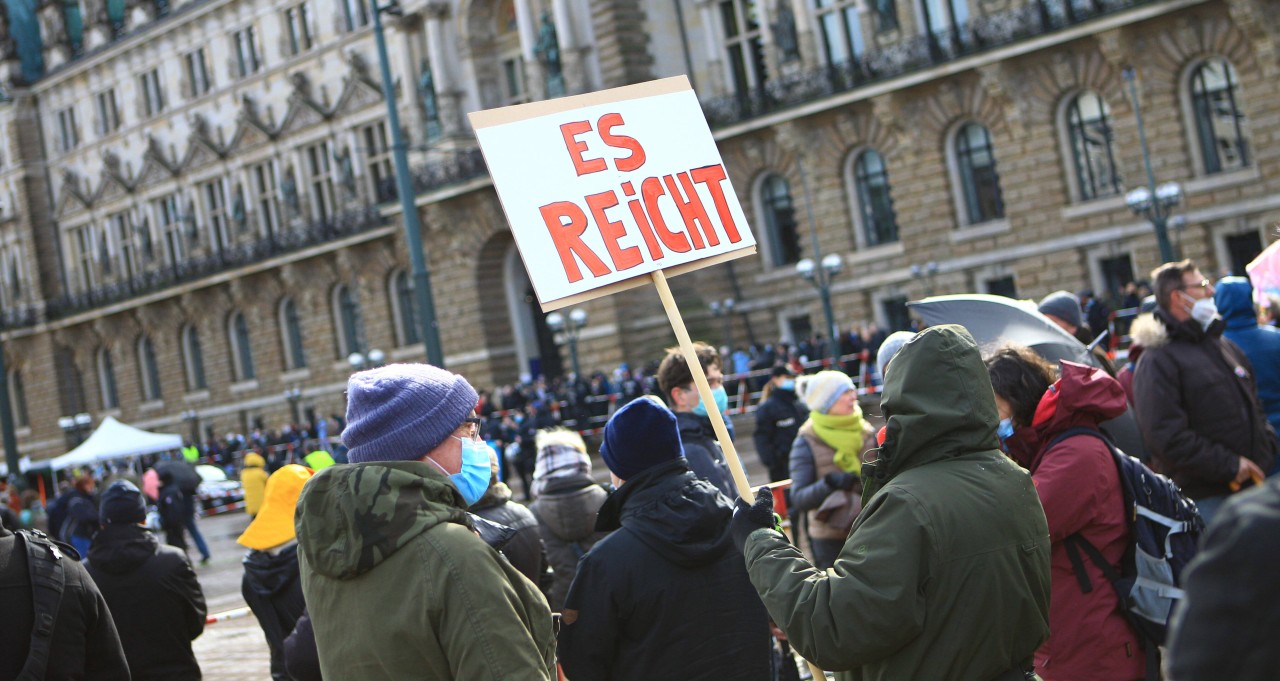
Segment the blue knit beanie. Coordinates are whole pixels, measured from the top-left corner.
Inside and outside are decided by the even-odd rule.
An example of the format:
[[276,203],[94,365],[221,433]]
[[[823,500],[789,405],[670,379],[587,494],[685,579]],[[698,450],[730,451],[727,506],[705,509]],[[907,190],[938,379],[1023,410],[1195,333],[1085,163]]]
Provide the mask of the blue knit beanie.
[[605,426],[603,442],[600,449],[601,456],[609,470],[620,479],[627,480],[655,466],[684,456],[676,416],[665,406],[651,396],[645,396],[630,402],[614,414]]
[[471,385],[461,376],[428,364],[393,364],[353,374],[347,383],[347,425],[342,434],[343,443],[348,447],[347,457],[350,464],[374,461],[405,461],[418,460],[435,448],[455,431],[476,406],[479,397]]
[[1077,328],[1083,325],[1080,303],[1077,296],[1066,291],[1057,291],[1050,294],[1040,301],[1038,308],[1039,312],[1046,315],[1051,315]]

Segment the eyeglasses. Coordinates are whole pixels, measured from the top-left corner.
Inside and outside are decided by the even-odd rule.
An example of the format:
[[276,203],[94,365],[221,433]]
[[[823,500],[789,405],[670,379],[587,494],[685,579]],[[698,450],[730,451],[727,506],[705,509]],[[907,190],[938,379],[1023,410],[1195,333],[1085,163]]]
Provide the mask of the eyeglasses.
[[1210,285],[1210,281],[1206,278],[1197,283],[1191,284],[1184,284],[1180,286],[1180,290],[1193,289],[1198,288],[1202,290],[1207,290]]
[[483,420],[477,417],[469,417],[464,419],[456,432],[462,432],[464,437],[473,440],[479,440],[479,427]]

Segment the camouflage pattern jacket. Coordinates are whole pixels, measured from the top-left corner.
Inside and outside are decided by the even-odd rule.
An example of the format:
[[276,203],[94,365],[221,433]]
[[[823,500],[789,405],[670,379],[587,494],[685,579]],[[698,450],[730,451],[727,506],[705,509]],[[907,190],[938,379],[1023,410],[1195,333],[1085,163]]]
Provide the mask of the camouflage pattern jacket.
[[361,680],[419,678],[488,681],[553,680],[555,640],[549,608],[540,591],[471,530],[463,498],[439,471],[425,462],[372,462],[326,468],[308,482],[298,503],[297,524],[301,573],[324,678]]

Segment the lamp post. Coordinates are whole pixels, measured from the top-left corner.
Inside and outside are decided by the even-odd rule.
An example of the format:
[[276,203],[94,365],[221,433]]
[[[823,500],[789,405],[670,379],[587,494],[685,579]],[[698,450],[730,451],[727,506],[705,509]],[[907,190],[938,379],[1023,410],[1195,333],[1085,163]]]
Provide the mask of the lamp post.
[[935,261],[929,261],[923,265],[913,264],[910,269],[913,278],[919,280],[923,280],[925,293],[926,297],[934,295],[935,285],[935,277],[939,269],[939,264]]
[[1179,258],[1168,236],[1168,228],[1171,211],[1182,201],[1183,191],[1178,182],[1167,182],[1157,185],[1152,167],[1141,109],[1136,88],[1136,73],[1134,67],[1126,67],[1122,73],[1128,85],[1128,89],[1135,115],[1147,181],[1147,186],[1131,189],[1125,196],[1126,205],[1136,214],[1144,217],[1153,224],[1162,262],[1173,262]]
[[186,410],[181,413],[182,420],[187,423],[190,433],[190,442],[194,445],[198,444],[199,440],[199,413],[195,410]]
[[708,306],[713,317],[721,318],[723,322],[723,345],[732,351],[732,316],[736,303],[735,299],[731,297],[720,301],[712,300]]
[[6,461],[10,479],[17,489],[21,489],[20,460],[16,439],[15,426],[13,416],[12,405],[9,398],[8,373],[4,355],[4,345],[0,341],[0,436],[6,455]]
[[353,352],[346,358],[353,371],[359,371],[380,366],[385,361],[385,354],[381,349],[374,348],[365,353],[359,351]]
[[292,418],[292,422],[296,424],[300,423],[301,419],[299,408],[299,404],[302,396],[302,390],[295,386],[284,390],[283,395],[284,399],[290,403]]
[[396,16],[401,15],[403,11],[396,0],[385,6],[379,6],[377,0],[370,0],[381,73],[382,87],[387,108],[398,194],[407,244],[410,254],[415,296],[418,304],[418,317],[428,363],[440,367],[444,367],[444,358],[437,328],[432,290],[421,239],[421,226],[415,202],[407,156],[407,146],[404,141],[398,115],[394,85],[390,70],[389,59],[381,17],[383,12]]
[[816,265],[812,259],[805,258],[796,263],[795,270],[800,276],[818,289],[823,307],[824,318],[828,332],[829,346],[829,352],[833,361],[839,357],[840,347],[831,299],[830,288],[832,280],[842,271],[843,262],[840,255],[832,253],[821,258],[820,266]]
[[77,446],[84,441],[83,430],[92,424],[92,418],[90,414],[82,412],[71,416],[66,416],[58,418],[58,424],[68,438],[72,443],[72,447]]
[[580,308],[574,308],[569,312],[567,317],[558,311],[547,314],[546,323],[551,330],[558,333],[563,332],[568,343],[575,380],[581,379],[581,375],[577,346],[577,342],[580,329],[586,326],[588,316],[586,311]]

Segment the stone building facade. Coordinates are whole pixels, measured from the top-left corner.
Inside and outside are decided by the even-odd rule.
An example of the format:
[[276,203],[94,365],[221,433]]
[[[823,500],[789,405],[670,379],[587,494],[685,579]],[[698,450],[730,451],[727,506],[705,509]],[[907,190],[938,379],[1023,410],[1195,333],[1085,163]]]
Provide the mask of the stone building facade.
[[[1182,186],[1172,239],[1209,272],[1236,271],[1274,237],[1280,212],[1280,101],[1271,85],[1280,74],[1280,11],[1267,0],[643,0],[407,0],[383,15],[446,363],[481,387],[511,382],[524,373],[566,371],[568,357],[538,309],[465,116],[468,111],[607,88],[682,73],[690,74],[761,248],[759,256],[677,277],[671,283],[694,335],[737,344],[823,333],[822,309],[811,285],[796,274],[796,260],[836,254],[844,267],[831,286],[837,326],[905,324],[905,301],[932,293],[980,291],[1035,298],[1060,288],[1111,292],[1160,263],[1152,227],[1126,207],[1125,191],[1148,184],[1124,68],[1133,67],[1154,177]],[[370,11],[364,0],[82,0],[65,3],[5,0],[0,25],[0,337],[20,450],[37,458],[62,453],[69,444],[57,418],[82,413],[200,437],[342,412],[350,354],[382,350],[389,360],[422,361]],[[583,304],[589,318],[578,343],[584,369],[644,363],[673,341],[657,295],[643,288]],[[728,298],[736,301],[727,322],[709,307]]]

